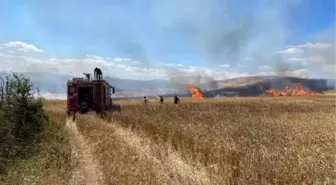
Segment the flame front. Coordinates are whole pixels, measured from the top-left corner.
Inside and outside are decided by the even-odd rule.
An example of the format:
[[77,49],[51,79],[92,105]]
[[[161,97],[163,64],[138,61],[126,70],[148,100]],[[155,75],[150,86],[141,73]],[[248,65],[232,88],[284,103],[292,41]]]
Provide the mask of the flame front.
[[189,91],[191,94],[193,99],[199,99],[203,98],[203,92],[201,91],[202,90],[196,87],[191,87],[190,89],[189,87]]
[[294,88],[290,88],[287,86],[285,87],[283,91],[279,91],[279,92],[272,88],[264,91],[270,96],[303,96],[312,95],[316,95],[319,93],[315,92],[310,92],[305,90],[303,85],[301,83],[300,85]]

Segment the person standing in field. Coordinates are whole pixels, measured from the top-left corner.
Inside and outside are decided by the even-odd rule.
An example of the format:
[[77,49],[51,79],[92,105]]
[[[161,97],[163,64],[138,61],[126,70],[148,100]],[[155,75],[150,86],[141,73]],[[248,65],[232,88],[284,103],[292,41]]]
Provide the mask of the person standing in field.
[[160,96],[160,103],[163,104],[164,102],[164,100],[162,96]]
[[176,95],[174,98],[174,104],[178,104],[180,100]]
[[145,95],[144,98],[144,104],[147,104],[148,102],[147,98],[146,97]]

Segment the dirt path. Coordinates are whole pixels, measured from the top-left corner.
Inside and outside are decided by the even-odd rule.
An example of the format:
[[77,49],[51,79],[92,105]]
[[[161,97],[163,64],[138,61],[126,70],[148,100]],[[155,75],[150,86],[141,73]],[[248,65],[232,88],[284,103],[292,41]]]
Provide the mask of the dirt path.
[[[123,143],[122,147],[129,148],[133,150],[138,158],[148,164],[151,164],[151,171],[153,170],[161,183],[172,185],[177,185],[181,184],[190,185],[206,185],[214,183],[214,179],[210,179],[209,175],[202,165],[193,166],[185,162],[180,155],[167,144],[163,146],[153,142],[150,138],[142,136],[132,131],[121,126],[117,123],[112,123],[104,121],[100,121],[98,126],[94,123],[97,121],[90,117],[86,117],[87,124],[95,124],[95,127],[99,128],[99,134],[94,137],[90,134],[91,129],[86,133],[91,135],[90,142],[95,142],[100,141],[101,134],[106,135],[111,138],[113,134],[114,140],[110,142],[118,142]],[[67,120],[66,126],[70,129],[74,139],[74,151],[80,160],[79,168],[73,174],[71,185],[104,185],[104,180],[103,171],[100,169],[105,165],[99,166],[92,150],[93,147],[88,144],[87,137],[78,130],[76,123],[71,120]],[[109,142],[109,140],[104,141]]]
[[96,161],[94,156],[92,154],[92,150],[89,143],[87,142],[83,136],[78,130],[75,122],[74,122],[70,119],[69,118],[66,122],[67,129],[68,127],[70,131],[73,136],[73,146],[74,144],[73,150],[75,157],[79,159],[79,168],[74,171],[70,184],[73,185],[103,185],[103,174],[99,168],[98,162]]
[[[104,126],[114,130],[114,134],[129,147],[134,149],[139,157],[143,160],[148,160],[154,163],[153,169],[162,180],[168,184],[185,184],[200,185],[211,184],[210,179],[204,168],[200,167],[195,167],[188,164],[173,150],[166,146],[159,146],[148,138],[143,137],[139,136],[135,133],[122,127],[117,124],[113,123],[101,122]],[[161,151],[160,153],[164,153],[164,155],[158,155],[157,151]]]

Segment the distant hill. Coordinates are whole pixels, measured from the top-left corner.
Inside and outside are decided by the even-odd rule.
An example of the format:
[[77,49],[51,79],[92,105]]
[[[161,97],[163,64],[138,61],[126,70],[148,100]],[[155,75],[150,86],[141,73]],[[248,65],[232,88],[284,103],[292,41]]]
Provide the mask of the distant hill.
[[[298,84],[303,84],[308,89],[314,91],[322,91],[335,89],[335,79],[311,79],[291,77],[265,76],[251,76],[247,77],[243,77],[209,82],[198,85],[205,92],[206,96],[213,97],[225,93],[237,93],[241,96],[258,96],[265,92],[259,89],[262,85],[265,89],[271,88],[282,89],[286,86],[294,86]],[[171,96],[177,94],[183,96],[190,96],[190,95],[186,88],[186,84],[171,83],[167,80],[140,80],[122,79],[110,77],[104,77],[110,84],[116,87],[116,96],[140,96],[145,95],[149,96],[151,95],[155,96],[160,95]],[[67,80],[74,78],[69,75],[51,74],[30,72],[32,73],[23,73],[30,78],[32,82],[41,92],[62,93],[66,93],[66,84]],[[5,77],[9,73],[4,72],[0,72],[0,76]]]
[[173,84],[166,80],[138,80],[126,79],[122,79],[110,77],[105,77],[106,82],[107,81],[114,86],[124,90],[132,90],[147,89],[151,89],[155,90],[155,89],[174,88],[182,88],[186,86],[187,85],[179,84]]
[[[153,91],[161,89],[178,89],[186,87],[186,85],[170,83],[168,80],[142,80],[122,79],[110,77],[107,76],[103,78],[111,84],[111,85],[115,86],[118,92],[131,91]],[[30,78],[35,87],[39,89],[41,92],[64,93],[66,92],[66,86],[67,80],[73,79],[73,76],[59,74],[30,72],[28,73],[22,73],[26,76]],[[9,74],[8,72],[0,72],[0,76],[3,78]]]
[[[265,76],[252,76],[250,77],[244,77],[212,82],[210,83],[200,85],[201,89],[203,89],[205,97],[214,97],[220,95],[231,93],[240,96],[256,96],[265,95],[265,90],[272,88],[278,90],[282,90],[287,86],[292,88],[302,84],[306,90],[318,92],[322,92],[335,89],[335,79],[312,79],[292,77]],[[177,96],[190,96],[190,93],[182,93]],[[173,96],[173,94],[168,94],[167,96]],[[214,88],[207,88],[209,87],[216,87]]]
[[200,85],[200,86],[202,89],[206,89],[213,90],[222,88],[227,87],[234,87],[245,86],[268,80],[273,79],[278,77],[274,76],[249,76],[247,77],[241,77],[223,80],[208,82]]
[[250,83],[246,80],[244,84],[238,85],[233,84],[231,87],[227,85],[226,87],[218,89],[211,91],[213,95],[214,94],[220,94],[223,92],[237,92],[241,96],[257,96],[264,95],[266,89],[272,88],[278,90],[283,90],[287,86],[291,88],[297,87],[300,84],[304,86],[306,90],[310,91],[321,92],[335,88],[335,86],[330,84],[335,84],[335,80],[330,81],[326,79],[309,79],[293,77],[271,77],[269,78],[259,79],[255,78],[255,79],[250,81]]

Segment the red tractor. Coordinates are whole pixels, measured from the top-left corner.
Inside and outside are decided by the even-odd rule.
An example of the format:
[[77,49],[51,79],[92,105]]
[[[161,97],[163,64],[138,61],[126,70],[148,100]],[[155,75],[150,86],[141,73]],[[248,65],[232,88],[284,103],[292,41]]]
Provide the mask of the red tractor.
[[67,113],[69,117],[73,113],[73,120],[77,112],[82,113],[80,114],[85,114],[91,111],[95,111],[99,115],[104,116],[106,111],[111,111],[115,110],[120,111],[120,106],[112,104],[112,100],[111,95],[115,93],[115,87],[111,86],[107,81],[103,80],[102,76],[103,76],[101,71],[99,68],[95,68],[94,73],[94,77],[95,78],[91,79],[91,74],[85,73],[86,78],[74,78],[67,82]]

